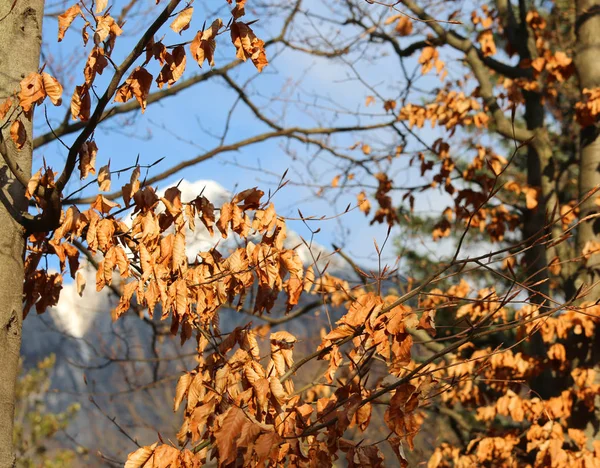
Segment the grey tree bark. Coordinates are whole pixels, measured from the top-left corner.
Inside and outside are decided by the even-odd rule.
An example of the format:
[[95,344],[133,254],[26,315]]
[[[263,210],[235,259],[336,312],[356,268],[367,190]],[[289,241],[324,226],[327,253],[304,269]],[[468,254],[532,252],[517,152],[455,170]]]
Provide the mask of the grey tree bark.
[[[578,0],[576,5],[577,11],[576,27],[577,41],[575,63],[581,89],[600,87],[600,62],[598,58],[598,51],[600,47],[600,0]],[[600,131],[597,126],[589,126],[581,130],[581,143],[579,181],[579,194],[581,199],[593,188],[600,186]],[[600,240],[600,217],[582,223],[579,227],[577,238],[578,253],[580,253],[588,241]],[[588,260],[585,268],[583,268],[576,281],[577,288],[583,283],[590,285],[600,280],[600,254],[595,254]],[[580,207],[580,218],[598,213],[600,208],[595,204],[596,195],[583,202]],[[595,286],[585,299],[594,301],[600,298],[600,286]]]
[[[21,342],[25,232],[15,218],[16,214],[27,209],[24,187],[15,179],[6,163],[7,157],[27,175],[31,175],[32,145],[32,123],[23,116],[19,117],[25,126],[28,141],[20,151],[16,149],[10,138],[10,123],[6,122],[9,115],[16,116],[14,105],[4,120],[0,122],[3,142],[0,163],[0,348],[0,468],[11,467],[15,464],[12,439],[14,410],[15,386],[17,376]],[[39,68],[44,0],[0,0],[0,103],[19,90],[19,81]]]

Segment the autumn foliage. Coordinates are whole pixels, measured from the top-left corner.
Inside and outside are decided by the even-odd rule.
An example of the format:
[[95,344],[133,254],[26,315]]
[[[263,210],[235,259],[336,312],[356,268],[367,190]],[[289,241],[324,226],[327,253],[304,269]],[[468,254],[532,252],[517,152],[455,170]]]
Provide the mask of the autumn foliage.
[[[408,0],[388,5],[360,5],[384,15],[377,21],[350,8],[345,24],[360,29],[360,37],[391,44],[402,61],[413,55],[414,72],[400,98],[370,90],[363,107],[380,111],[402,138],[381,151],[377,139],[359,141],[348,150],[362,153],[351,170],[376,160],[377,170],[367,170],[369,182],[356,181],[353,171],[328,177],[328,189],[343,190],[352,182],[350,211],[360,212],[365,223],[414,232],[420,198],[433,194],[445,205],[422,223],[428,241],[450,244],[445,261],[423,257],[409,267],[401,288],[386,281],[394,275],[387,266],[370,273],[349,259],[359,281],[330,274],[320,258],[305,265],[295,246],[289,247],[286,218],[276,212],[276,199],[257,187],[241,190],[219,206],[201,193],[186,201],[176,185],[161,191],[149,184],[139,161],[96,167],[98,147],[93,133],[111,103],[137,102],[142,114],[152,102],[152,92],[176,86],[189,66],[215,68],[215,50],[231,42],[230,55],[261,72],[269,65],[264,42],[254,33],[245,0],[229,1],[230,18],[208,18],[200,31],[189,31],[195,7],[173,0],[154,16],[154,21],[121,64],[115,64],[112,54],[128,27],[105,1],[75,3],[58,16],[58,42],[73,34],[89,51],[70,98],[70,119],[82,126],[61,173],[44,163],[28,178],[14,169],[36,214],[21,214],[27,237],[23,313],[42,313],[57,304],[65,281],[73,281],[80,294],[87,287],[115,292],[120,300],[111,313],[113,321],[132,311],[142,318],[166,321],[181,343],[194,342],[196,364],[178,377],[172,407],[184,416],[175,438],[144,442],[129,454],[125,467],[273,466],[328,467],[343,457],[348,467],[407,466],[418,461],[430,468],[483,466],[600,467],[600,445],[594,428],[600,390],[596,328],[600,315],[595,262],[600,240],[579,234],[594,215],[587,204],[600,205],[596,186],[573,190],[575,159],[566,157],[577,132],[597,125],[600,112],[600,87],[579,89],[573,55],[576,36],[563,20],[571,14],[570,5],[536,9],[491,1],[465,16],[452,7]],[[304,296],[341,312],[337,321],[322,329],[318,346],[308,354],[295,350],[304,338],[249,319],[247,325],[222,333],[219,311],[226,307],[261,317],[280,307],[293,318]],[[0,122],[9,127],[12,143],[20,152],[31,138],[23,125],[44,102],[60,106],[65,89],[44,67],[24,78],[14,93],[0,104]],[[63,189],[72,175],[97,191],[91,204],[71,203]],[[400,157],[423,183],[401,188],[390,167]],[[215,240],[212,248],[197,252],[188,246],[189,236],[200,229]],[[453,437],[437,434],[425,451],[418,438],[442,421]],[[80,262],[83,253],[96,268],[96,285],[86,285]],[[171,43],[157,32],[166,23],[179,38]],[[429,84],[428,90],[410,88],[418,76]],[[302,373],[310,365],[319,372],[310,382]],[[107,74],[109,83],[101,94],[96,79]],[[235,238],[235,248],[220,248],[219,240]],[[47,268],[47,259],[56,259],[58,272]],[[298,141],[311,144],[307,131]]]

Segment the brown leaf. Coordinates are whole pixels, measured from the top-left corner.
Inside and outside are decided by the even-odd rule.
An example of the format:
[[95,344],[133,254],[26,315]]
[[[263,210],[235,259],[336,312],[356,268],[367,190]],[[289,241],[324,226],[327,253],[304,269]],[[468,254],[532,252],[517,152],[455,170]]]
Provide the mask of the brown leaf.
[[105,9],[108,5],[108,0],[95,0],[95,13],[99,13]]
[[[234,19],[237,19],[245,15],[245,4],[246,0],[236,0],[236,4],[234,8],[232,9],[231,13]],[[232,2],[229,0],[228,0],[230,4]]]
[[165,83],[170,86],[176,82],[184,73],[186,65],[186,56],[184,46],[177,46],[174,50],[172,55],[168,54],[166,57],[166,62],[159,74],[156,80],[158,86],[161,90]]
[[58,24],[59,28],[58,35],[58,42],[62,41],[67,30],[78,15],[81,15],[81,9],[79,4],[75,4],[64,12],[64,13],[58,16]]
[[400,36],[407,36],[411,34],[413,30],[413,24],[411,20],[406,16],[402,15],[398,20],[396,24],[395,29],[396,33]]
[[0,106],[0,120],[4,119],[5,116],[12,106],[12,100],[8,97]]
[[258,457],[258,466],[263,466],[265,461],[268,459],[276,457],[282,439],[277,432],[273,431],[260,435],[256,440],[254,445],[254,449]]
[[23,124],[20,120],[16,120],[11,124],[10,131],[10,135],[17,149],[22,149],[26,143],[27,137],[26,131]]
[[62,98],[63,88],[59,82],[53,77],[47,73],[43,72],[42,75],[41,74],[44,88],[46,94],[50,99],[53,104],[57,106],[62,103]]
[[236,48],[236,57],[245,61],[250,58],[260,73],[268,63],[264,48],[264,42],[256,37],[254,33],[248,24],[241,22],[233,22],[230,27],[231,33],[231,38],[233,43]]
[[38,104],[42,102],[46,96],[42,76],[35,72],[30,74],[20,82],[21,91],[19,93],[20,104],[25,112],[29,112],[34,104]]
[[122,34],[122,30],[111,16],[107,15],[100,18],[96,27],[96,31],[94,37],[95,42],[98,44],[105,41],[110,36],[113,44],[116,38],[116,37]]
[[85,81],[86,85],[90,86],[93,82],[97,74],[102,74],[104,69],[108,66],[108,60],[105,55],[103,48],[98,47],[94,47],[90,53],[84,69],[84,73]]
[[84,179],[91,173],[95,174],[95,164],[98,147],[94,141],[83,142],[79,154],[79,162],[80,178]]
[[146,446],[142,447],[135,451],[130,453],[127,458],[124,468],[139,468],[143,467],[153,454],[158,443],[155,443],[150,446]]
[[171,22],[170,28],[175,32],[180,34],[181,32],[186,30],[189,28],[189,24],[192,18],[193,11],[193,7],[189,7],[181,11],[172,23]]
[[235,460],[236,456],[236,441],[240,435],[244,426],[250,423],[243,410],[236,406],[232,406],[225,415],[220,429],[214,433],[219,456],[219,465],[224,466]]
[[71,100],[71,112],[73,120],[78,120],[85,121],[89,120],[91,107],[91,99],[89,89],[86,84],[82,86],[76,86]]
[[100,191],[106,192],[110,190],[111,182],[110,162],[105,166],[104,166],[99,169],[97,181],[99,186]]
[[25,195],[27,199],[31,198],[35,193],[37,189],[37,188],[40,184],[41,178],[41,169],[36,172],[36,173],[32,175],[28,183],[27,189]]
[[120,205],[107,199],[103,196],[99,194],[96,198],[96,200],[91,204],[91,208],[95,209],[101,213],[106,214],[110,212],[110,210],[116,207],[120,207]]
[[370,201],[369,201],[365,192],[361,191],[357,196],[357,203],[359,208],[364,214],[368,216],[369,212],[370,214],[371,206]]
[[214,53],[216,45],[215,39],[219,30],[222,26],[222,20],[218,17],[207,30],[198,32],[191,44],[190,49],[192,56],[201,68],[204,60],[207,60],[210,66],[214,66]]
[[176,412],[184,398],[192,381],[193,376],[189,373],[184,373],[178,380],[176,388],[176,392],[174,400],[174,404],[173,411]]
[[117,91],[114,101],[124,103],[135,97],[142,109],[142,113],[145,111],[147,99],[151,85],[153,76],[144,68],[137,67],[121,87]]

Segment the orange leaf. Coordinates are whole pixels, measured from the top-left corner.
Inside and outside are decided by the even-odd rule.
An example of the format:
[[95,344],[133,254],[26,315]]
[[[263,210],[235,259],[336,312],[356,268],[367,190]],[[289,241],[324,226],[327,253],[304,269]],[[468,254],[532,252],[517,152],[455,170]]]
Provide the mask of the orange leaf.
[[99,171],[97,180],[100,190],[101,191],[105,192],[110,190],[111,182],[110,163],[105,166],[101,167]]
[[94,174],[96,173],[95,169],[95,165],[96,157],[98,149],[96,143],[93,141],[89,141],[83,143],[79,153],[79,162],[80,178],[84,179],[88,176],[90,172]]
[[233,22],[230,28],[231,32],[231,38],[233,43],[236,48],[236,57],[245,61],[250,58],[260,73],[268,63],[264,48],[264,42],[256,37],[256,36],[248,24],[241,22]]
[[174,400],[174,405],[173,410],[175,413],[178,409],[192,381],[192,375],[188,373],[184,373],[178,380],[176,388],[176,394]]
[[171,22],[170,28],[175,32],[180,34],[181,32],[186,30],[189,28],[189,24],[192,18],[193,11],[193,7],[189,7],[181,11],[172,23]]
[[158,86],[162,89],[162,86],[166,83],[170,86],[176,82],[183,75],[186,65],[186,56],[184,46],[179,46],[174,49],[173,54],[166,54],[166,62],[159,74],[156,80]]
[[89,86],[94,81],[96,74],[102,74],[104,69],[108,66],[108,60],[105,56],[103,48],[98,47],[94,47],[91,52],[86,63],[84,70],[85,83]]
[[42,76],[43,84],[45,92],[50,99],[54,105],[60,105],[62,102],[62,98],[63,88],[59,82],[53,77],[47,73],[43,72],[41,76]]
[[75,120],[87,121],[89,119],[91,107],[91,99],[88,87],[85,85],[81,86],[76,86],[71,100],[71,109],[72,119]]
[[95,6],[95,13],[99,13],[104,10],[107,6],[108,4],[108,0],[94,0],[96,1]]
[[9,97],[0,105],[0,120],[4,119],[5,116],[12,106],[12,101]]
[[38,104],[42,102],[46,96],[42,76],[35,72],[30,74],[20,82],[21,91],[19,93],[20,104],[25,112],[29,112],[34,104]]
[[144,68],[137,67],[121,87],[117,91],[114,101],[124,103],[135,97],[139,103],[143,113],[146,107],[147,98],[151,85],[153,76]]
[[110,210],[116,207],[120,207],[120,205],[107,199],[103,196],[99,194],[93,204],[91,204],[91,208],[95,209],[101,213],[106,214],[110,212]]
[[58,42],[62,41],[67,30],[78,15],[81,15],[81,9],[79,4],[75,4],[64,12],[64,13],[58,16],[58,24],[59,28],[58,37]]
[[26,142],[27,136],[25,128],[23,124],[20,120],[16,120],[11,124],[10,131],[10,135],[17,149],[22,149]]
[[250,422],[243,410],[236,406],[232,406],[225,415],[220,429],[214,433],[219,456],[219,466],[225,466],[235,460],[236,454],[236,442],[242,432],[243,427]]
[[155,443],[150,446],[146,446],[142,447],[135,451],[130,453],[127,458],[124,468],[139,468],[143,467],[153,454],[158,443]]
[[217,18],[206,31],[198,31],[190,47],[191,54],[201,68],[204,60],[207,60],[210,66],[214,66],[214,53],[216,46],[215,38],[223,24],[221,19]]
[[407,36],[411,34],[413,30],[413,24],[411,20],[406,16],[402,15],[397,21],[395,29],[396,33],[400,36]]

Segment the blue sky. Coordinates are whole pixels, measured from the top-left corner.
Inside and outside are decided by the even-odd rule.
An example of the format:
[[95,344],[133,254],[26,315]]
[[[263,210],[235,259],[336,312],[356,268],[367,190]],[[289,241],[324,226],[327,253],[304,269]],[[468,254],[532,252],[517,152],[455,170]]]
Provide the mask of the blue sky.
[[[368,108],[364,101],[374,90],[387,98],[396,98],[403,85],[398,64],[390,49],[377,46],[348,56],[363,82],[358,81],[348,63],[318,57],[276,46],[267,49],[271,63],[259,77],[250,61],[237,67],[230,75],[247,92],[265,115],[283,125],[303,127],[369,124],[389,120],[379,100]],[[94,136],[99,148],[97,169],[111,160],[111,170],[131,165],[139,153],[140,164],[148,164],[160,158],[165,159],[149,172],[150,177],[173,164],[193,157],[217,146],[231,108],[238,96],[220,78],[214,78],[150,106],[143,115],[139,110],[112,119],[99,127]],[[230,190],[240,190],[257,185],[265,191],[273,188],[286,169],[291,182],[273,198],[278,212],[284,216],[297,217],[299,208],[305,216],[331,216],[343,212],[348,204],[355,205],[358,189],[328,190],[323,197],[315,197],[316,188],[295,185],[301,180],[327,186],[335,176],[342,173],[343,165],[331,155],[318,154],[316,147],[279,138],[246,147],[235,153],[226,153],[189,168],[158,183],[158,188],[165,188],[183,178],[190,180],[212,179]],[[56,42],[57,20],[47,17],[44,21],[45,55],[49,72],[56,75],[65,87],[62,108],[46,107],[51,124],[58,125],[67,111],[74,86],[83,82],[83,65],[93,41],[83,51],[81,37],[82,20],[77,18],[61,43]],[[331,221],[311,222],[312,229],[321,229],[314,239],[323,245],[340,244],[364,265],[375,266],[373,238],[382,243],[388,226],[370,226],[362,213],[355,210]],[[228,13],[226,0],[193,3],[195,10],[190,28],[179,37],[165,25],[160,32],[167,45],[191,40],[197,30],[218,16],[227,21]],[[143,26],[164,7],[164,2],[155,7],[153,1],[143,0],[124,28],[124,35],[118,39],[113,58],[118,64],[140,35]],[[270,130],[242,103],[238,101],[231,115],[226,143],[230,143]],[[280,29],[281,15],[264,18],[262,9],[252,10],[253,1],[249,0],[245,21],[260,19],[253,27],[259,37],[266,39]],[[41,148],[35,154],[34,171],[40,166],[43,158],[55,169],[62,169],[67,150],[56,141]],[[416,169],[407,169],[409,158],[405,156],[392,164],[395,185],[413,185],[422,182]],[[234,59],[235,51],[227,33],[218,38],[215,60],[217,68]],[[332,137],[334,144],[354,157],[363,157],[359,146],[353,150],[347,149],[360,141],[363,135],[345,134]],[[394,145],[396,136],[388,131],[370,132],[366,140],[375,151]],[[419,199],[417,210],[443,211],[448,200],[441,196]],[[290,35],[297,40],[317,34],[305,20]],[[183,79],[209,70],[207,62],[201,70],[188,53],[186,70]],[[332,15],[320,1],[305,2],[304,8],[321,15]],[[36,135],[49,131],[42,108],[36,112]],[[98,95],[102,93],[111,75],[109,68],[95,82]],[[290,221],[290,227],[306,238],[310,238],[310,232],[302,222]],[[339,41],[338,31],[334,28],[318,31],[324,38]],[[436,76],[422,79],[422,87],[433,87],[440,83]],[[354,172],[358,181],[363,180],[372,186],[376,183],[359,169]],[[62,12],[72,3],[64,3],[48,7],[49,12]],[[113,175],[113,191],[129,180],[124,174],[120,180]],[[75,191],[83,182],[75,175],[68,188]],[[124,2],[109,2],[116,17]],[[395,255],[391,241],[385,253],[392,263]],[[408,69],[418,66],[414,57],[406,61]],[[159,69],[154,65],[148,69],[155,77]],[[77,134],[63,138],[69,145]],[[295,105],[288,102],[301,100],[309,104]],[[142,11],[150,11],[150,16],[141,15]],[[428,136],[434,137],[438,132],[430,131]],[[375,14],[388,15],[380,9]],[[292,158],[285,148],[293,150]],[[154,85],[151,92],[159,89]]]

